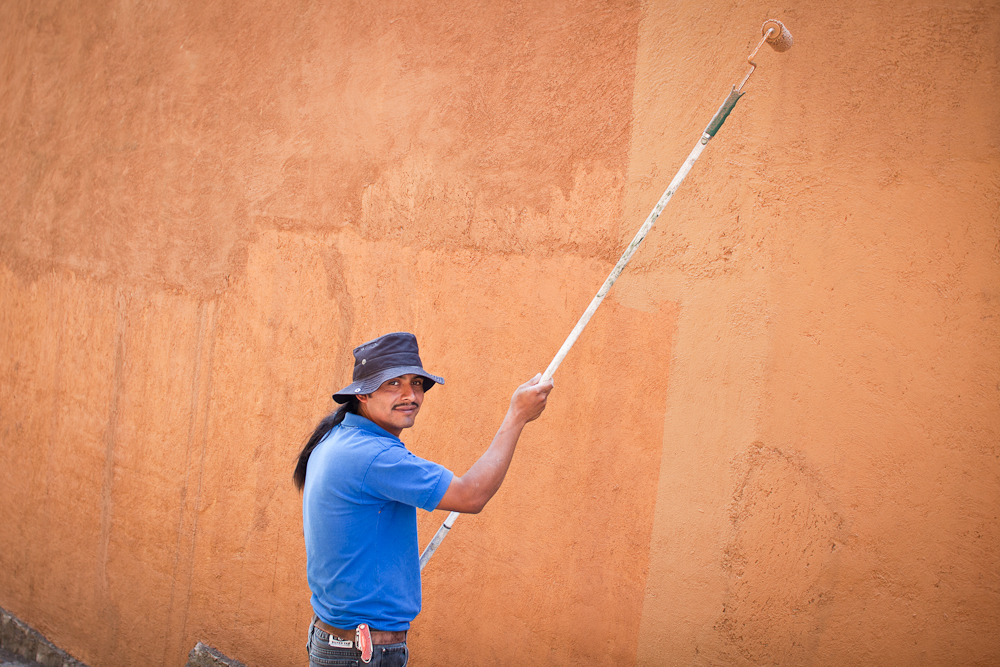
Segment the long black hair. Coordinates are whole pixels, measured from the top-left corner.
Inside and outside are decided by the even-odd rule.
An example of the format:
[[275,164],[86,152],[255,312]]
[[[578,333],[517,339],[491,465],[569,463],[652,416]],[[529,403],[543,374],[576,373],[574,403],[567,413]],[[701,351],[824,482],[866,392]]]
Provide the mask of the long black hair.
[[343,404],[334,412],[328,415],[321,420],[301,451],[298,457],[293,474],[293,481],[297,489],[301,491],[305,483],[308,460],[313,450],[333,428],[342,422],[348,413],[358,414],[359,402],[356,397],[352,396],[347,403]]

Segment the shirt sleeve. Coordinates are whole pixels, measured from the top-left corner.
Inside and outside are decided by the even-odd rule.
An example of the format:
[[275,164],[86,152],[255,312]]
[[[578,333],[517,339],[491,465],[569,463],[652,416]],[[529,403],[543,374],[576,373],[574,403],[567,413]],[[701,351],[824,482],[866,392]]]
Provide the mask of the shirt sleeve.
[[452,472],[443,466],[415,455],[403,446],[389,448],[378,455],[372,462],[365,476],[364,489],[375,496],[432,511],[436,508],[445,494],[454,476]]

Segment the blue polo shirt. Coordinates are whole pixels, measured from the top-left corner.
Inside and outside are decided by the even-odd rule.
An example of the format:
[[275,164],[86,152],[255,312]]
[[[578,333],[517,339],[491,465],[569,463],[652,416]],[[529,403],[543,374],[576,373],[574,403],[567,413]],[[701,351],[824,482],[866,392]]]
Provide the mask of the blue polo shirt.
[[434,510],[449,487],[454,474],[444,467],[410,453],[401,440],[365,418],[351,413],[318,444],[309,457],[303,497],[303,517],[307,562],[307,576],[312,595],[312,607],[321,620],[338,628],[351,628],[366,622],[374,629],[388,631],[406,630],[421,609],[421,596],[416,509]]

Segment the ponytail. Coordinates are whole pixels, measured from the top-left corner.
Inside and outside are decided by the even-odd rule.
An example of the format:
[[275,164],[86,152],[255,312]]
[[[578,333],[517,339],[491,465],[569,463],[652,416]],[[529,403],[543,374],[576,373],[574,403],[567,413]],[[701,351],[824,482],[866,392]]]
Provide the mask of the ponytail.
[[349,412],[357,415],[359,404],[358,400],[352,396],[349,401],[341,406],[335,411],[322,419],[300,453],[293,474],[293,481],[296,487],[300,492],[304,488],[308,459],[315,448],[333,428],[341,423]]

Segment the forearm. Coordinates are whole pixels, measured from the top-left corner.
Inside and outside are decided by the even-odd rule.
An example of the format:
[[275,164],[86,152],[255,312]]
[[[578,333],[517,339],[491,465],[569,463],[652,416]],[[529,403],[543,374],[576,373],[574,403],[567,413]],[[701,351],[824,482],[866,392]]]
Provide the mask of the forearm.
[[526,422],[517,420],[509,411],[488,448],[461,478],[469,495],[469,501],[480,510],[496,493],[504,480],[512,460],[517,443]]
[[552,388],[551,381],[539,384],[540,374],[519,387],[512,397],[510,406],[502,423],[488,448],[463,476],[454,478],[437,508],[467,513],[478,513],[497,492],[507,473],[519,438],[526,424],[539,416],[544,409],[548,395]]

